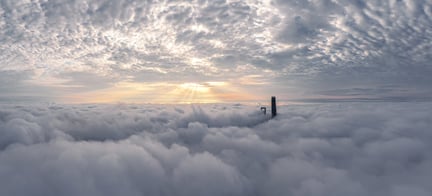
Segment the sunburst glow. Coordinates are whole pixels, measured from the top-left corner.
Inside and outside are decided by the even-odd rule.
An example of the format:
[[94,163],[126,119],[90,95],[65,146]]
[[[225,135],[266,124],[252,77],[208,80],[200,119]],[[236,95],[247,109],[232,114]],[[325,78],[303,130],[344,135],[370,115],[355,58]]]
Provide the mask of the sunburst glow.
[[204,83],[203,84],[199,83],[182,83],[170,94],[175,97],[176,97],[177,101],[177,102],[184,103],[208,103],[215,102],[219,101],[216,94],[212,90],[214,87]]
[[205,93],[209,92],[209,87],[201,84],[195,83],[184,83],[180,85],[180,89],[181,88],[191,91],[195,91],[201,93]]

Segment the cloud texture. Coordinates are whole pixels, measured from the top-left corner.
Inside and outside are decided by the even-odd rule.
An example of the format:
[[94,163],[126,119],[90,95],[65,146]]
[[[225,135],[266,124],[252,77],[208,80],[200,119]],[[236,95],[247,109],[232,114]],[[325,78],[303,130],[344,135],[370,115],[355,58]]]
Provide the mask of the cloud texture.
[[[204,83],[210,81],[223,81],[246,92],[278,93],[287,98],[306,98],[314,96],[353,98],[343,92],[355,92],[355,97],[378,99],[432,99],[430,88],[432,71],[431,67],[432,3],[427,0],[385,0],[381,1],[313,0],[302,1],[286,0],[217,0],[213,1],[199,0],[177,1],[155,0],[147,1],[113,0],[80,0],[74,1],[52,0],[3,0],[0,4],[0,77],[15,81],[20,85],[11,87],[2,83],[0,88],[5,89],[1,99],[30,99],[61,100],[73,95],[115,88],[126,82],[146,85],[164,83],[174,84],[189,82]],[[149,97],[156,92],[147,89],[139,94]],[[273,88],[261,88],[265,85]],[[357,89],[366,89],[368,93]]]
[[431,140],[432,107],[431,103],[370,104],[357,103],[353,104],[324,104],[280,106],[280,115],[270,121],[253,107],[245,105],[203,105],[187,106],[137,105],[36,105],[30,106],[4,105],[0,106],[0,195],[293,195],[297,196],[326,195],[352,195],[393,196],[402,195],[425,196],[431,194],[432,167]]

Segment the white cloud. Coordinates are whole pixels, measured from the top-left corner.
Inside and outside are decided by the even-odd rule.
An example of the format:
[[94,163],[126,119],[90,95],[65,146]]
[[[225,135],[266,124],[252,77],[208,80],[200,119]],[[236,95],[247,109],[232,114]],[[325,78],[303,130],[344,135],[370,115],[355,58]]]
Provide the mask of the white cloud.
[[[35,73],[30,89],[50,83],[64,83],[62,94],[83,91],[78,88],[72,88],[76,78],[93,89],[102,89],[106,86],[92,83],[93,79],[82,77],[68,78],[71,82],[62,80],[63,76],[75,73],[90,74],[102,79],[115,79],[104,84],[112,87],[120,81],[155,82],[170,80],[189,82],[185,80],[208,81],[222,78],[227,81],[248,75],[275,76],[273,84],[283,91],[304,93],[305,88],[311,92],[324,89],[333,90],[371,86],[384,86],[389,84],[411,89],[409,93],[397,96],[418,98],[425,90],[429,95],[431,50],[430,46],[432,5],[429,1],[420,0],[352,1],[298,1],[284,0],[266,1],[262,0],[232,1],[114,1],[108,0],[92,1],[1,1],[0,6],[0,37],[0,70],[28,71]],[[235,73],[236,68],[252,65],[248,73]],[[21,89],[9,89],[10,96]],[[296,83],[285,86],[287,80]],[[57,87],[50,91],[58,91]]]
[[430,186],[432,160],[431,147],[431,103],[356,103],[330,104],[279,106],[279,116],[272,120],[265,121],[266,117],[259,113],[257,108],[245,105],[198,105],[194,106],[132,105],[121,104],[115,105],[0,105],[0,177],[0,195],[193,195],[346,195],[427,195],[432,193]]

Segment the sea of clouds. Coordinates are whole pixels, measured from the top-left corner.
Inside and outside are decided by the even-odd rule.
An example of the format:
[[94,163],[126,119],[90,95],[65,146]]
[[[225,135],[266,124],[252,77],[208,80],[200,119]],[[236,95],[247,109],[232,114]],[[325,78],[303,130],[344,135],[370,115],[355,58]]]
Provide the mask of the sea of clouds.
[[0,195],[30,195],[34,196],[65,195],[87,195],[91,196],[122,195],[128,196],[157,195],[182,195],[186,196],[201,195],[234,195],[353,196],[428,196],[432,195],[432,103],[328,103],[324,104],[290,105],[279,107],[279,115],[273,119],[263,115],[256,106],[233,104],[181,105],[63,105],[53,104],[27,105],[0,105]]

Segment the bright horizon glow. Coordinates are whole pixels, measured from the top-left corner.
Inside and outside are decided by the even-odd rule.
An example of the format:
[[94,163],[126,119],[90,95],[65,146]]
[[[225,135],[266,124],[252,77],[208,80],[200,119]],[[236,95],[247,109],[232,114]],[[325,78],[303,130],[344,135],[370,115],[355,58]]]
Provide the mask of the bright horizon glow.
[[255,96],[251,96],[249,93],[241,91],[228,82],[216,81],[211,81],[199,83],[195,82],[177,83],[147,83],[121,82],[110,88],[76,94],[72,94],[63,98],[61,102],[78,104],[85,103],[114,103],[119,102],[142,103],[179,104],[206,103],[224,103],[240,101],[241,102],[255,102],[258,98]]
[[210,89],[209,88],[208,86],[205,86],[201,84],[195,83],[184,83],[180,85],[180,88],[182,88],[188,91],[202,93],[208,93]]

